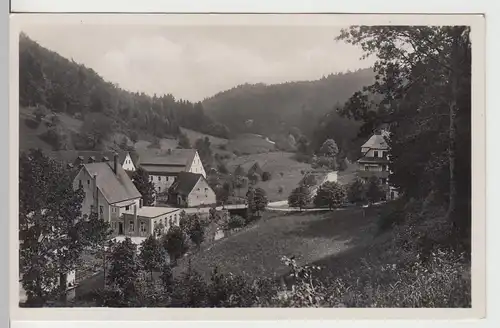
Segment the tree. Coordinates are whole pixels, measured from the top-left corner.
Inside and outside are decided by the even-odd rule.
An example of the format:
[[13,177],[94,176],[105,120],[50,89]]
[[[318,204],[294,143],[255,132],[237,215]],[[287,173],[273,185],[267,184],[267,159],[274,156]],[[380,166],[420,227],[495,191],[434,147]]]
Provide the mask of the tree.
[[191,149],[191,145],[189,140],[187,136],[183,133],[181,133],[178,138],[179,142],[178,143],[178,147],[184,149]]
[[423,199],[432,192],[446,203],[447,217],[459,235],[469,236],[470,230],[471,133],[471,55],[470,26],[381,26],[365,27],[355,26],[342,31],[338,39],[362,47],[366,56],[373,55],[377,58],[374,67],[377,75],[374,83],[353,95],[339,113],[363,122],[359,133],[368,134],[383,123],[389,125],[390,129],[390,179],[406,198]]
[[19,236],[20,242],[19,259],[21,282],[27,294],[27,303],[33,306],[40,306],[57,296],[64,298],[66,294],[66,274],[76,269],[85,248],[94,247],[102,242],[109,232],[109,227],[106,223],[93,225],[96,221],[84,222],[81,213],[81,206],[84,196],[83,189],[74,190],[71,175],[64,165],[46,157],[40,150],[31,150],[26,153],[21,153],[19,163]]
[[96,149],[113,131],[113,121],[108,117],[101,114],[87,114],[81,129],[81,133],[90,141],[90,145],[91,149]]
[[174,307],[206,307],[208,291],[206,283],[200,274],[192,268],[190,261],[187,269],[175,283],[176,287],[173,292],[172,297],[173,298],[172,302]]
[[200,219],[197,215],[194,215],[191,220],[192,220],[189,229],[187,233],[191,240],[197,247],[199,249],[201,245],[201,244],[204,240],[205,234],[205,228]]
[[310,192],[308,187],[304,186],[300,186],[296,188],[295,188],[289,196],[288,199],[288,203],[290,207],[298,207],[300,211],[306,206],[310,203]]
[[297,145],[297,151],[302,154],[309,154],[310,152],[310,144],[308,138],[303,135],[301,135],[298,139],[296,143]]
[[161,273],[160,278],[163,287],[165,291],[170,292],[172,292],[174,281],[171,267],[167,262],[163,262],[161,269]]
[[164,250],[159,240],[152,235],[151,235],[141,243],[140,252],[140,260],[142,264],[143,268],[151,274],[151,280],[153,280],[153,272],[160,269],[165,261]]
[[156,194],[154,185],[150,178],[149,174],[143,168],[139,166],[133,174],[132,180],[137,189],[141,194],[144,206],[152,206],[154,203]]
[[266,181],[271,180],[271,176],[272,177],[270,172],[266,171],[262,173],[262,181]]
[[124,241],[115,244],[112,250],[110,268],[107,278],[110,285],[115,285],[125,294],[130,294],[135,288],[135,284],[139,276],[140,264],[137,255],[137,246],[133,243],[129,237],[126,237]]
[[338,155],[339,151],[338,147],[334,139],[326,139],[320,148],[319,153],[324,156],[332,158],[334,158]]
[[267,208],[268,200],[267,195],[265,191],[261,188],[256,188],[253,194],[253,198],[252,207],[251,209],[249,203],[249,207],[250,211],[260,217],[261,211],[265,210],[266,206]]
[[177,260],[185,254],[188,250],[188,246],[186,236],[184,232],[181,228],[176,226],[171,226],[166,235],[164,236],[162,241],[164,249],[168,252],[171,261],[174,266],[177,262]]
[[337,182],[333,182],[327,181],[321,185],[317,192],[316,196],[314,198],[314,203],[316,207],[328,206],[330,210],[333,208],[337,208],[341,206],[345,203],[347,198],[347,194],[345,188]]
[[367,190],[366,193],[367,199],[371,204],[375,203],[381,200],[385,197],[385,193],[383,188],[378,178],[374,176],[369,179],[367,186]]
[[366,202],[367,198],[367,191],[365,183],[361,180],[360,179],[356,179],[348,186],[347,193],[347,198],[350,203],[357,204],[362,204]]

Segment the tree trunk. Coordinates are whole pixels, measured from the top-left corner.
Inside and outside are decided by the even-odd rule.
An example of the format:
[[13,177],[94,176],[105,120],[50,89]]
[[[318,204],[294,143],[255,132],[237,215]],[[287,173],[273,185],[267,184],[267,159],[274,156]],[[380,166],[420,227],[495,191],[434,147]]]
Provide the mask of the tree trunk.
[[[455,228],[459,229],[459,227],[456,216],[457,200],[457,189],[455,173],[456,161],[456,126],[455,124],[457,112],[457,104],[456,100],[458,95],[457,89],[458,87],[457,82],[457,67],[453,61],[453,70],[451,73],[451,100],[449,106],[449,143],[448,147],[449,173],[449,200],[447,216],[452,222]],[[457,44],[456,36],[455,38],[452,50],[453,58],[456,56]]]
[[59,300],[65,304],[66,304],[67,298],[67,274],[65,273],[60,273],[59,276]]

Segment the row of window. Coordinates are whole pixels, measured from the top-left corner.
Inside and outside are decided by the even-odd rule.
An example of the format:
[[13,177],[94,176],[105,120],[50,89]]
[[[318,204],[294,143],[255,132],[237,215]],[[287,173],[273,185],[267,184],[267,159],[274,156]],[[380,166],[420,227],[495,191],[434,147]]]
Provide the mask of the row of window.
[[[383,158],[385,158],[387,156],[387,152],[385,151],[381,151],[380,153],[380,157]],[[379,151],[374,151],[373,153],[374,155],[372,156],[376,157],[379,157]]]
[[[163,180],[162,179],[161,180],[162,176],[157,176],[157,180],[159,181]],[[153,181],[154,178],[155,177],[151,175],[150,177],[150,181]],[[167,181],[169,181],[169,177],[167,176],[165,176],[165,181],[169,182]]]
[[[366,170],[364,171],[377,171],[379,170],[379,166],[373,165],[365,165],[364,169]],[[387,165],[382,165],[382,171],[387,171]]]

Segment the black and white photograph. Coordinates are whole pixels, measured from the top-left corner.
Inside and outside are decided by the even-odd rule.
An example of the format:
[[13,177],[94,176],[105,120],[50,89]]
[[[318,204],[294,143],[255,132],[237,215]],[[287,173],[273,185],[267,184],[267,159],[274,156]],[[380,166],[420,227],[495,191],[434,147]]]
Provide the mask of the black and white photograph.
[[[18,37],[18,113],[18,217],[18,308],[472,308],[473,242],[474,221],[484,219],[473,215],[473,81],[473,27],[469,24],[364,24],[362,18],[349,24],[236,24],[155,24],[146,18],[141,24],[97,23],[79,15],[56,24],[21,23]],[[484,158],[476,157],[480,167],[484,166]]]

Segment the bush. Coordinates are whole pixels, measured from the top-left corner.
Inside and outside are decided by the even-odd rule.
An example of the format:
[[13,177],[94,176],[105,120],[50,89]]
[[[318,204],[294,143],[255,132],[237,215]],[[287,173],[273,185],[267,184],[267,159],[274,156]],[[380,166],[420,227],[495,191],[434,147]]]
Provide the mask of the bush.
[[46,142],[51,145],[54,150],[61,150],[65,149],[67,145],[66,142],[66,136],[61,129],[60,129],[56,127],[52,127],[45,132],[40,135],[40,138]]
[[32,129],[37,129],[40,125],[40,121],[29,118],[26,118],[24,121],[26,126],[27,126]]
[[294,159],[299,162],[302,163],[311,163],[312,159],[313,158],[309,155],[301,153],[297,153],[294,155]]
[[226,144],[221,144],[217,147],[222,150],[226,150],[227,148]]
[[389,204],[383,208],[382,212],[379,214],[377,222],[378,228],[380,232],[384,232],[399,224],[403,222],[405,218],[405,206],[404,202],[399,199],[399,200],[394,201]]
[[240,228],[244,227],[246,223],[245,219],[242,217],[238,215],[233,215],[228,220],[226,229],[229,230]]
[[262,181],[266,181],[271,180],[271,176],[272,177],[270,172],[266,171],[262,173]]

